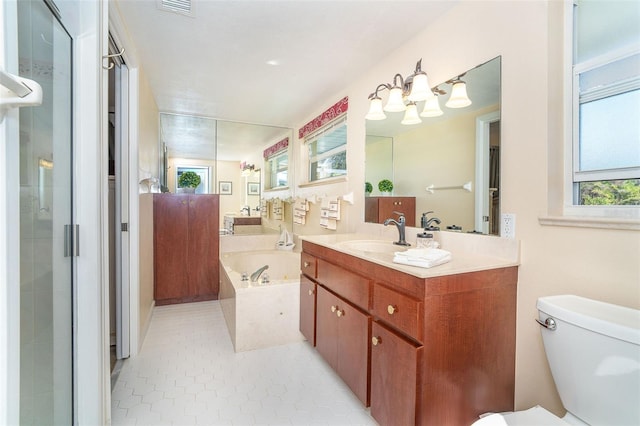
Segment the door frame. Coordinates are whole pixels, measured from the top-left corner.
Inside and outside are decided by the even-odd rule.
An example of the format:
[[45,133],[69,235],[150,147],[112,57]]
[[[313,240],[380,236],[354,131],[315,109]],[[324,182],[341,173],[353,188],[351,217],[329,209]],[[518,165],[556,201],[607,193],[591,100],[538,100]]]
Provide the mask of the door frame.
[[475,146],[476,152],[475,159],[475,181],[476,179],[474,229],[485,234],[489,234],[489,222],[484,221],[484,216],[489,216],[489,211],[490,207],[489,203],[490,151],[490,124],[500,121],[501,117],[500,110],[492,112],[476,117],[476,142]]
[[129,203],[129,194],[130,190],[129,177],[130,173],[129,148],[129,74],[127,64],[123,61],[118,61],[115,66],[115,209],[115,256],[116,310],[116,359],[128,358],[130,354],[130,270],[129,258],[130,245],[128,228],[123,230],[123,223],[130,224]]
[[[127,32],[118,11],[113,2],[109,2],[108,31],[118,47],[124,48],[123,58],[128,70],[128,180],[129,184],[128,197],[128,208],[129,212],[128,223],[129,253],[128,257],[129,299],[129,356],[134,357],[138,354],[144,334],[144,330],[140,330],[141,318],[140,320],[139,251],[139,181],[140,177],[138,148],[139,106],[139,63],[133,42],[128,38]],[[108,304],[105,308],[108,316]],[[150,323],[147,318],[144,324]],[[105,120],[108,118],[105,112]]]

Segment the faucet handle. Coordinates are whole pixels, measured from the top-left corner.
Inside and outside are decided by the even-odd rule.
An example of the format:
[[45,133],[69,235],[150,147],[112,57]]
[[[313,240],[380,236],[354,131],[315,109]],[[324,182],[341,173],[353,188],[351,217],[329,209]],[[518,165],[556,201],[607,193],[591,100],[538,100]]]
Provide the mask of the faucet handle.
[[405,215],[403,214],[405,213],[397,211],[393,211],[393,213],[394,213],[401,217]]

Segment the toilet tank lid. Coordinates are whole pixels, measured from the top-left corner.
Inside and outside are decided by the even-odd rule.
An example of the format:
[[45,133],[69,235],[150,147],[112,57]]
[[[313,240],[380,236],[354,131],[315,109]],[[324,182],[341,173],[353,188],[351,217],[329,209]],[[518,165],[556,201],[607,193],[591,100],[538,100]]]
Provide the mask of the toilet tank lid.
[[595,332],[635,344],[640,346],[640,310],[620,306],[573,295],[559,295],[539,298],[537,302],[538,310],[555,318]]

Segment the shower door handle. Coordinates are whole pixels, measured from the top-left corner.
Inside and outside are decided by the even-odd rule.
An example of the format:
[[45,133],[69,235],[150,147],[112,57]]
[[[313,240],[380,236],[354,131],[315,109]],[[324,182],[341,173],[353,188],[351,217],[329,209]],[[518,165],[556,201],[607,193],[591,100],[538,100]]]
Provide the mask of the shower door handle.
[[79,256],[79,225],[77,224],[73,225],[69,224],[64,226],[64,257],[75,257]]

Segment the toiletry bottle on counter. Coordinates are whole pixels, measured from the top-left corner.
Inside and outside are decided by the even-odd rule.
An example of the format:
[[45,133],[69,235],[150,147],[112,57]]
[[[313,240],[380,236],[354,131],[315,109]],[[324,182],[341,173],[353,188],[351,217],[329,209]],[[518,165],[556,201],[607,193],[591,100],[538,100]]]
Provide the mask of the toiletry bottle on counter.
[[417,234],[417,248],[438,248],[440,244],[436,242],[432,233],[422,232],[424,233],[421,233]]

